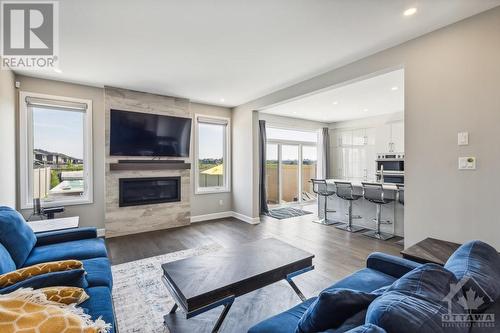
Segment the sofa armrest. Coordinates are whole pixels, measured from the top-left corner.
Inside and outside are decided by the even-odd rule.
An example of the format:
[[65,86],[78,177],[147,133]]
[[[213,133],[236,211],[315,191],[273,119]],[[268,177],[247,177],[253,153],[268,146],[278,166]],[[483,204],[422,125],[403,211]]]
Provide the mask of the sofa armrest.
[[386,254],[378,252],[374,252],[368,256],[366,265],[368,269],[369,268],[374,269],[397,278],[399,278],[410,271],[422,264],[416,262],[405,259],[391,255]]
[[91,227],[87,227],[85,228],[78,228],[63,230],[45,232],[36,234],[37,239],[36,246],[46,245],[51,244],[70,241],[80,240],[84,239],[97,238],[97,228]]

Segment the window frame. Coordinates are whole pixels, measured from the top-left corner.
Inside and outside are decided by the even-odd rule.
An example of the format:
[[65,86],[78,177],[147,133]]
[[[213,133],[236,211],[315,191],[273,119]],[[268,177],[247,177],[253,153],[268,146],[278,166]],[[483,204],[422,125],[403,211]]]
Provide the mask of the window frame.
[[[194,166],[194,190],[196,195],[219,193],[226,193],[231,192],[231,119],[227,117],[216,116],[201,114],[195,114],[194,125],[195,125],[194,136],[194,160],[193,158]],[[224,186],[199,187],[199,167],[198,163],[199,159],[199,123],[211,123],[208,121],[199,121],[199,118],[208,119],[208,120],[213,119],[214,120],[213,124],[216,124],[222,120],[227,122],[223,143],[224,147],[223,163],[224,167],[223,166],[224,173],[223,178]]]
[[31,109],[26,101],[27,97],[55,100],[63,102],[70,102],[87,104],[87,108],[85,112],[84,121],[83,139],[84,143],[83,160],[84,170],[84,195],[80,198],[75,198],[64,200],[44,201],[42,205],[46,207],[80,205],[93,203],[93,147],[92,124],[92,100],[61,96],[21,91],[19,94],[19,148],[20,172],[19,176],[20,180],[20,203],[21,209],[29,209],[33,208],[33,125],[33,115]]

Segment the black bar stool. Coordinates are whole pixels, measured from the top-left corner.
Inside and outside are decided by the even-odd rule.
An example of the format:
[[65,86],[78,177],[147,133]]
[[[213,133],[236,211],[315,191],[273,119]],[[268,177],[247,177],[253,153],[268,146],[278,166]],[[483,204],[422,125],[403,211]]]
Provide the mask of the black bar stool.
[[348,224],[342,223],[341,225],[337,225],[334,227],[351,232],[357,232],[362,230],[365,228],[361,227],[352,225],[352,220],[362,218],[358,215],[353,216],[352,213],[353,201],[358,199],[362,197],[361,195],[355,195],[353,189],[352,182],[334,181],[336,188],[336,195],[343,200],[347,200],[349,204],[348,209]]
[[[339,222],[333,221],[327,219],[327,213],[332,213],[337,211],[333,210],[328,210],[327,205],[328,197],[335,195],[335,191],[327,189],[329,188],[325,179],[311,179],[313,186],[313,192],[318,195],[318,220],[313,220],[313,222],[325,225],[332,225],[339,224]],[[324,217],[322,220],[320,216],[319,200],[319,196],[324,197]]]
[[383,240],[387,240],[394,237],[394,234],[383,233],[380,231],[381,221],[381,215],[382,205],[390,203],[394,201],[393,199],[388,199],[384,197],[384,191],[382,183],[376,183],[362,182],[363,190],[363,197],[367,200],[376,204],[376,216],[375,220],[376,224],[376,230],[371,230],[362,234],[366,236]]

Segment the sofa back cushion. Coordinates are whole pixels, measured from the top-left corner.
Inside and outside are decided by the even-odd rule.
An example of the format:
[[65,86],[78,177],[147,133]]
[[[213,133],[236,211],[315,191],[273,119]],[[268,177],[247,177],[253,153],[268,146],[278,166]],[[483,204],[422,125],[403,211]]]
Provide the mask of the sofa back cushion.
[[500,256],[494,248],[483,242],[476,240],[465,243],[459,247],[448,260],[444,267],[453,273],[458,280],[462,282],[465,294],[469,289],[474,291],[478,296],[482,298],[484,302],[477,310],[485,309],[494,299],[500,298]]
[[366,317],[366,322],[379,326],[389,333],[400,333],[404,327],[404,332],[451,332],[464,333],[468,332],[469,327],[448,327],[442,317],[450,313],[457,314],[467,313],[459,303],[458,299],[463,298],[463,291],[457,287],[457,280],[453,274],[441,266],[433,264],[425,264],[406,274],[398,280],[369,306]]
[[367,309],[369,304],[377,297],[377,295],[349,289],[340,289],[328,289],[322,292],[319,296],[309,307],[303,315],[298,324],[296,333],[308,333],[319,332],[338,327],[347,320],[363,310]]
[[0,274],[3,274],[16,270],[16,266],[10,254],[4,246],[0,243]]
[[22,215],[12,208],[4,206],[0,206],[0,242],[7,250],[15,263],[16,267],[21,267],[36,243],[36,237],[33,231],[27,224]]

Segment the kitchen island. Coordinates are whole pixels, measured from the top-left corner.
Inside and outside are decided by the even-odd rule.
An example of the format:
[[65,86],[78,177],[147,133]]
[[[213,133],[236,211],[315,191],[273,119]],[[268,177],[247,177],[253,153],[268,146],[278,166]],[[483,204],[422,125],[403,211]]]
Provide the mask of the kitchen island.
[[[383,183],[385,197],[395,200],[391,203],[382,205],[382,221],[390,221],[391,225],[383,222],[381,225],[381,232],[393,233],[398,236],[403,236],[404,228],[404,206],[397,202],[397,188],[395,184],[391,183]],[[362,217],[358,219],[353,219],[353,224],[369,229],[375,229],[375,223],[373,220],[376,214],[376,208],[375,204],[364,199],[363,197],[358,200],[353,201],[353,216],[358,215]],[[335,213],[328,213],[328,220],[347,222],[348,202],[334,195],[327,200],[328,210],[335,210]],[[357,180],[351,180],[353,187],[354,193],[361,196],[363,192],[361,181]],[[335,181],[348,181],[350,180],[332,179],[326,179],[329,189],[335,190]],[[320,216],[323,217],[324,198],[320,196],[318,207],[320,211]]]

